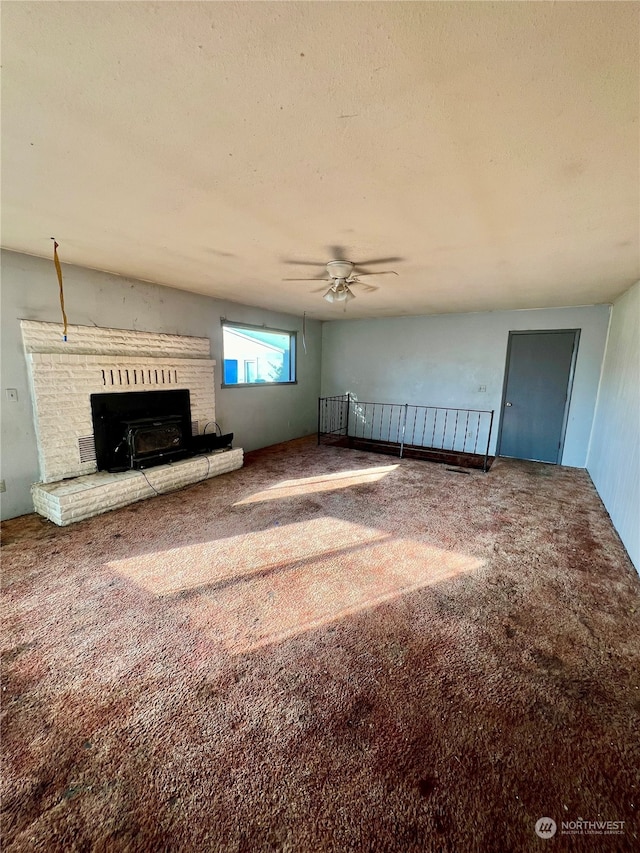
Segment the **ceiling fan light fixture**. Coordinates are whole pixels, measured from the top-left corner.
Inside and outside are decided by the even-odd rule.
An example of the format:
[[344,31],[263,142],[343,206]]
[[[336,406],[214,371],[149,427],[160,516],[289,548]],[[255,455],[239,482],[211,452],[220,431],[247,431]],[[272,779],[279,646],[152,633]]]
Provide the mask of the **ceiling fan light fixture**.
[[355,294],[351,291],[346,282],[342,281],[338,281],[324,294],[323,298],[330,303],[337,302],[345,302],[355,298]]

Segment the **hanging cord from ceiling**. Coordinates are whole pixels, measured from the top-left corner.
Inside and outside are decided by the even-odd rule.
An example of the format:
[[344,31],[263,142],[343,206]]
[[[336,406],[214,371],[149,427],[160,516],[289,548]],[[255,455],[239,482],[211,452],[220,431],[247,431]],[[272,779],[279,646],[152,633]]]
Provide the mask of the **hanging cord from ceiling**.
[[59,245],[53,236],[52,239],[54,244],[53,255],[54,263],[57,275],[59,286],[59,291],[60,303],[64,326],[63,331],[63,341],[67,343],[67,334],[68,322],[64,304],[64,297],[62,271],[57,251]]

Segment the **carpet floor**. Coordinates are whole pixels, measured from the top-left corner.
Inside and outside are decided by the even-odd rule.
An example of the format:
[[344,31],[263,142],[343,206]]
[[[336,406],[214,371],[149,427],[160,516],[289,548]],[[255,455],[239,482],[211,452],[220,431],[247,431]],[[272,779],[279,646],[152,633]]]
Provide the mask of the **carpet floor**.
[[[3,524],[2,665],[2,827],[4,851],[212,851],[234,853],[351,851],[521,853],[525,851],[631,851],[640,849],[640,638],[638,628],[640,582],[585,471],[498,458],[490,472],[455,473],[444,466],[297,441],[248,454],[244,469],[62,529],[32,515]],[[557,831],[549,841],[535,834],[537,820],[553,819]]]

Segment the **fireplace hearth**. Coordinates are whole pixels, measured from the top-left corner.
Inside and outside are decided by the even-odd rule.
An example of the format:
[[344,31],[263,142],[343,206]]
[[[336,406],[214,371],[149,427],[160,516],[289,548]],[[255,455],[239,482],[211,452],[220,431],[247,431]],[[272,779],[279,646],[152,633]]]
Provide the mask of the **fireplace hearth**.
[[191,420],[190,397],[188,390],[172,390],[97,394],[91,394],[91,403],[97,466],[99,470],[114,472],[146,468],[191,456]]

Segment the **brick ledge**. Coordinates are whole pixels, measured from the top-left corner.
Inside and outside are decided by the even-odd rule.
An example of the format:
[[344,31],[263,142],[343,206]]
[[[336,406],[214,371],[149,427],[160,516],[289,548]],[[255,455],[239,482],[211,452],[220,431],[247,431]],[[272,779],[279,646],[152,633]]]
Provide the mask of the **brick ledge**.
[[183,487],[243,467],[243,448],[236,448],[198,456],[145,470],[149,483],[140,471],[129,471],[118,473],[99,472],[53,483],[37,483],[32,486],[32,495],[35,511],[60,526],[65,526],[123,506]]

